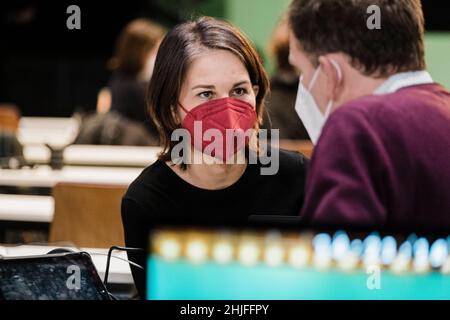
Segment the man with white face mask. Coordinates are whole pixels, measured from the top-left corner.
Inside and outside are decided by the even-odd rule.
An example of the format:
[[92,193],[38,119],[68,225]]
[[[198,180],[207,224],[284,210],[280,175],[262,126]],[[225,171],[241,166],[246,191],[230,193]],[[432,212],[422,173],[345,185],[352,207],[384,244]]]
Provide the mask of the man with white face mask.
[[[316,144],[321,132],[323,126],[331,111],[334,102],[331,99],[327,104],[324,112],[322,112],[316,103],[311,93],[310,93],[316,82],[320,71],[320,64],[314,72],[312,79],[309,84],[308,89],[306,89],[303,83],[303,76],[300,77],[298,93],[295,105],[295,109],[307,130],[313,144]],[[339,65],[334,60],[330,59],[330,62],[336,69],[339,82],[342,77]]]
[[[316,225],[426,226],[450,228],[450,92],[434,82],[425,69],[423,14],[419,0],[386,1],[382,0],[294,0],[290,8],[290,61],[302,74],[295,108],[315,146],[306,185],[305,203],[301,213],[304,222]],[[377,5],[381,13],[381,29],[369,29],[367,7]]]

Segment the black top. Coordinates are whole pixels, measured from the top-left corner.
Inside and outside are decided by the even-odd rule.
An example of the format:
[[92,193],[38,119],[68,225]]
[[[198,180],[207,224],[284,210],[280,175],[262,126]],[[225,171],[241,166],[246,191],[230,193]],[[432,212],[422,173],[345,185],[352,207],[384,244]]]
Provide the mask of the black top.
[[[280,150],[279,157],[279,169],[276,175],[261,175],[261,164],[249,164],[240,179],[231,186],[218,190],[207,190],[196,187],[185,181],[169,168],[167,164],[159,160],[145,169],[135,181],[131,184],[122,201],[122,217],[124,228],[126,247],[146,248],[148,239],[148,229],[152,222],[159,221],[188,222],[241,223],[246,223],[250,215],[298,215],[303,203],[305,178],[308,161],[301,153]],[[144,291],[145,281],[144,273],[139,269],[132,267],[132,271],[136,286],[141,297]],[[129,259],[144,267],[146,260],[146,253],[138,254],[128,253]]]
[[131,120],[144,124],[149,133],[155,137],[158,136],[157,130],[153,122],[148,117],[146,109],[146,98],[145,96],[148,83],[135,78],[115,73],[111,78],[108,85],[111,92],[111,110],[119,113],[123,116]]

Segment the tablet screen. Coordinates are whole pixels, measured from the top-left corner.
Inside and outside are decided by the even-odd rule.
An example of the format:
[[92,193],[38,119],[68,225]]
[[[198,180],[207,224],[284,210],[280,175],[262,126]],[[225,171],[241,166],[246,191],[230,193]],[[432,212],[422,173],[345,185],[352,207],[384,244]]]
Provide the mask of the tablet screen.
[[108,299],[108,295],[88,254],[86,253],[68,253],[62,254],[32,257],[0,259],[0,297],[5,300],[101,300]]

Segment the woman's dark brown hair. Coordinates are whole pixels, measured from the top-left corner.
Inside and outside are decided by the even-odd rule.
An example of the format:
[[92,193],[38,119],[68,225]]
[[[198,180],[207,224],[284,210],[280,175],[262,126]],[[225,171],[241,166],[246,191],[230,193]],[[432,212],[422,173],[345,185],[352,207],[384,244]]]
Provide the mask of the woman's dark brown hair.
[[149,20],[143,19],[137,19],[130,22],[119,35],[117,41],[114,56],[110,62],[110,68],[116,71],[123,75],[134,77],[144,68],[147,57],[151,50],[157,46],[165,34],[165,30],[159,25]]
[[248,71],[251,83],[258,86],[259,90],[256,99],[256,112],[260,120],[264,109],[264,104],[269,85],[268,77],[255,49],[247,38],[236,28],[227,22],[209,17],[203,17],[197,20],[182,23],[171,30],[162,41],[157,54],[153,75],[148,88],[148,110],[151,117],[158,129],[163,150],[159,158],[162,162],[171,160],[171,151],[178,141],[171,141],[172,132],[181,126],[175,116],[177,112],[177,104],[182,85],[188,68],[197,55],[207,49],[217,49],[230,51],[240,59]]

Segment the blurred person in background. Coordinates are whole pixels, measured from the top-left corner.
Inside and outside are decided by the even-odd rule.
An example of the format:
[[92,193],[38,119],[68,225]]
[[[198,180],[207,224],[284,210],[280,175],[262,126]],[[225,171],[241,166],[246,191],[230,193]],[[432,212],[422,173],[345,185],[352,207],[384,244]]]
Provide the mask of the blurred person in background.
[[289,30],[287,16],[282,17],[274,32],[268,49],[270,56],[275,60],[275,71],[270,80],[271,86],[267,106],[266,118],[264,123],[274,129],[279,129],[280,139],[304,140],[308,140],[309,136],[301,121],[297,115],[294,109],[299,81],[299,75],[289,62]]
[[19,109],[14,105],[0,103],[0,168],[17,168],[24,164],[25,160],[23,156],[23,148],[16,135],[19,126],[20,114]]
[[141,122],[145,122],[147,128],[152,135],[157,136],[157,131],[152,121],[149,120],[146,113],[146,98],[145,100],[146,88],[152,75],[157,52],[160,42],[166,33],[163,28],[154,22],[144,19],[137,19],[130,22],[123,30],[118,37],[114,55],[110,62],[113,73],[109,82],[108,87],[111,93],[111,110],[116,111],[127,118],[134,121]]
[[109,64],[113,72],[107,87],[100,90],[98,96],[96,113],[85,117],[76,143],[81,144],[124,145],[136,145],[140,146],[153,145],[158,145],[158,134],[153,122],[148,117],[146,111],[146,88],[152,75],[156,56],[160,42],[165,34],[164,28],[153,22],[145,19],[136,19],[127,24],[118,37],[114,55]]

